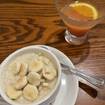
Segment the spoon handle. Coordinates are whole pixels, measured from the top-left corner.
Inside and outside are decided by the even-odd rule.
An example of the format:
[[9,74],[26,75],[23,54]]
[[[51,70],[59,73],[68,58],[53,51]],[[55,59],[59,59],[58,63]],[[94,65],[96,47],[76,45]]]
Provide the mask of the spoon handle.
[[[77,76],[82,78],[83,79],[87,81],[91,84],[99,88],[104,88],[105,86],[105,80],[101,78],[97,78],[88,74],[85,73],[75,68],[72,68],[67,65],[64,64],[60,62],[63,69],[66,70],[70,70],[70,73],[71,71],[74,75],[78,75]],[[41,46],[41,47],[51,51],[52,52],[54,51],[52,51],[47,47],[45,46]]]
[[82,78],[90,83],[95,86],[99,88],[104,88],[105,84],[105,83],[104,79],[92,76],[83,72],[79,70],[74,68],[70,68],[73,74],[74,74]]

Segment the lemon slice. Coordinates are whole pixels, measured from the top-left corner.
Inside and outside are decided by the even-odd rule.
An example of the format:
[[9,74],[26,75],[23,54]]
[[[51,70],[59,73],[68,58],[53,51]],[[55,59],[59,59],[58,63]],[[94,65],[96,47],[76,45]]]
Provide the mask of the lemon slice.
[[76,2],[69,5],[69,6],[73,8],[76,12],[83,16],[93,19],[97,19],[98,17],[98,12],[96,8],[92,5],[87,3],[81,2]]

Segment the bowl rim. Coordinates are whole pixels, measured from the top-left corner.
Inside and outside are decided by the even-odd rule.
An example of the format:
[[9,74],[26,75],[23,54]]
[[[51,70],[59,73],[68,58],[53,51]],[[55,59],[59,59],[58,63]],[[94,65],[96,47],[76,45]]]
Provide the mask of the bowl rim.
[[[30,45],[32,46],[28,46],[18,49],[5,58],[2,62],[0,66],[0,75],[1,75],[4,65],[9,62],[10,59],[13,59],[11,58],[17,55],[17,54],[25,50],[27,51],[28,50],[33,49],[37,49],[45,51],[45,53],[47,53],[53,57],[57,64],[58,70],[58,78],[56,84],[50,93],[43,98],[37,102],[33,101],[32,103],[26,105],[38,105],[45,102],[46,101],[55,93],[59,86],[61,81],[61,73],[62,69],[61,71],[61,66],[59,61],[57,57],[50,51],[40,47],[36,45]],[[15,102],[14,100],[9,99],[9,98],[5,93],[1,87],[0,85],[0,94],[6,102],[7,102],[12,105],[22,105],[22,103]]]

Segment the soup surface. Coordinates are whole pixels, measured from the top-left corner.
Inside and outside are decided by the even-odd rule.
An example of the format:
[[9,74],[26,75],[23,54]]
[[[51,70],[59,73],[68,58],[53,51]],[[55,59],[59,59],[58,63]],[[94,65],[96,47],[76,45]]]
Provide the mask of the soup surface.
[[38,101],[48,95],[52,90],[56,84],[57,80],[57,70],[53,63],[49,58],[45,56],[41,53],[30,53],[26,54],[19,56],[10,62],[7,66],[5,72],[3,72],[3,76],[4,88],[6,95],[11,99],[19,103],[23,103],[25,104],[30,103],[34,101]]

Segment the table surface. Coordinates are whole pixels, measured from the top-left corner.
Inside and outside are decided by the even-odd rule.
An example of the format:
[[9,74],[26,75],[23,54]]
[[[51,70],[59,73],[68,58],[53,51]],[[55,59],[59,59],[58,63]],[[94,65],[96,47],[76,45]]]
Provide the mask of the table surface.
[[[91,30],[90,30],[88,34],[89,38],[87,43],[83,45],[79,46],[74,46],[69,44],[65,42],[64,36],[65,26],[63,23],[56,10],[52,0],[0,0],[0,61],[4,60],[8,55],[17,49],[21,48],[25,46],[39,44],[44,44],[49,45],[58,49],[65,53],[72,61],[75,65],[76,67],[80,68],[84,72],[94,75],[98,76],[103,77],[105,76],[105,30],[105,26],[104,22]],[[87,85],[84,85],[86,84],[79,82],[80,87],[78,97],[75,105],[105,105],[104,97],[98,96],[96,91]],[[0,100],[0,105],[7,105],[7,104],[1,97]]]

